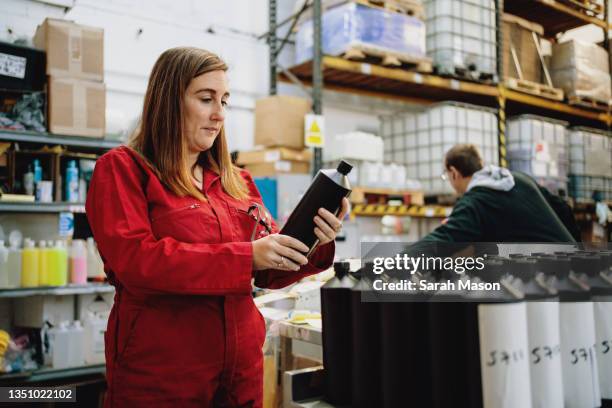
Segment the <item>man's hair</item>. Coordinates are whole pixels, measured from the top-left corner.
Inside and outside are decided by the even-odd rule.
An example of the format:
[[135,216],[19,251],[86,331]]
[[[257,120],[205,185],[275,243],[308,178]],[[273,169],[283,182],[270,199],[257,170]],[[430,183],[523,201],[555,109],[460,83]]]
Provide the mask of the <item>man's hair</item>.
[[452,147],[445,155],[445,167],[448,171],[451,166],[456,168],[463,177],[467,177],[471,176],[476,172],[482,169],[483,166],[482,159],[478,150],[473,144],[460,144]]

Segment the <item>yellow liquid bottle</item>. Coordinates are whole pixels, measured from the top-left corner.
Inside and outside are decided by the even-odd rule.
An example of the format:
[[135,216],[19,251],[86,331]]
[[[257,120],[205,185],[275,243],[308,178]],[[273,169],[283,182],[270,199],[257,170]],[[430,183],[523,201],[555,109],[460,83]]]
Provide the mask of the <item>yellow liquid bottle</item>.
[[51,250],[51,265],[50,276],[52,285],[57,286],[63,286],[67,285],[68,279],[68,263],[67,250],[64,241],[57,240],[55,244]]
[[34,240],[26,239],[24,243],[24,248],[22,252],[22,260],[21,283],[21,287],[34,287],[39,285],[39,249],[35,248]]
[[49,270],[51,265],[50,264],[50,250],[47,246],[47,243],[44,241],[40,241],[38,246],[39,250],[39,271],[38,276],[39,282],[39,286],[51,286],[51,282]]

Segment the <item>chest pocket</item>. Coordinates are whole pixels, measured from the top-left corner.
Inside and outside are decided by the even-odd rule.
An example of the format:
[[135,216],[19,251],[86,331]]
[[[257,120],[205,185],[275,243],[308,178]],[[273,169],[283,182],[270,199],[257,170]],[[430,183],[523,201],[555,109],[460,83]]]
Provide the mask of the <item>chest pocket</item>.
[[189,204],[183,205],[157,212],[151,221],[153,232],[157,239],[161,239],[167,237],[173,238],[180,242],[195,243],[219,243],[221,238],[220,231],[220,225],[216,216],[208,203],[202,202],[195,202]]
[[271,234],[271,216],[263,206],[252,203],[240,202],[236,201],[229,204],[232,212],[233,224],[233,233],[235,241],[248,241],[255,240]]

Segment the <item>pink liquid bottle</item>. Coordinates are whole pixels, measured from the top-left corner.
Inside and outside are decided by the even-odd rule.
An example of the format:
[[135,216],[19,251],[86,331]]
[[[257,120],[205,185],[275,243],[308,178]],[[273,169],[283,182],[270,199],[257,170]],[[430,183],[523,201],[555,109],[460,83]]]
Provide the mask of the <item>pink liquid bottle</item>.
[[73,240],[72,245],[70,256],[70,282],[73,284],[87,284],[87,251],[83,240]]

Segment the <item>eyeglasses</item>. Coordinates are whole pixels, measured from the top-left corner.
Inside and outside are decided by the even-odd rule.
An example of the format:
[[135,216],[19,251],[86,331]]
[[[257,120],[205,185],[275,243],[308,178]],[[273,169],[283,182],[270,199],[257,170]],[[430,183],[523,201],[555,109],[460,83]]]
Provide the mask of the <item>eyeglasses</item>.
[[272,232],[271,223],[271,216],[262,206],[257,203],[252,203],[247,212],[247,214],[255,220],[255,224],[251,236],[251,241],[255,240],[258,225],[262,225],[265,229],[268,235]]
[[445,181],[448,181],[448,170],[444,170],[440,176],[441,179]]

